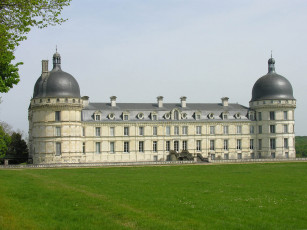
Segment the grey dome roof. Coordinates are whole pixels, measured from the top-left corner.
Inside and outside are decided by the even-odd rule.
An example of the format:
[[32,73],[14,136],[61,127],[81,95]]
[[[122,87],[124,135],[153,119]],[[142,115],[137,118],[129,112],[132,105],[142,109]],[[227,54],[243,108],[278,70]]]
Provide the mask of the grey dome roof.
[[68,73],[61,70],[61,56],[56,52],[53,56],[53,70],[39,77],[35,85],[34,89],[33,98],[46,97],[69,97],[80,98],[80,89],[78,83],[74,77]]
[[252,91],[252,97],[251,101],[263,100],[270,99],[268,100],[279,99],[294,99],[293,95],[293,91],[291,83],[284,77],[280,75],[275,72],[275,60],[271,57],[268,62],[269,66],[269,72],[265,75],[258,79],[254,85]]

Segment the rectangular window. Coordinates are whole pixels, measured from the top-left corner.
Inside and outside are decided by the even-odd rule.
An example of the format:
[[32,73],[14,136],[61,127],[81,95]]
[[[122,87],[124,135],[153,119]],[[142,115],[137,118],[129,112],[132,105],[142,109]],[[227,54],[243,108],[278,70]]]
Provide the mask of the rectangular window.
[[61,143],[60,142],[56,142],[56,156],[60,156],[61,154]]
[[199,115],[196,115],[196,119],[199,120],[201,119],[201,115],[197,114]]
[[56,127],[56,136],[59,136],[57,137],[61,136],[61,127]]
[[110,153],[114,153],[115,151],[115,146],[114,142],[110,142]]
[[285,158],[289,158],[289,153],[287,152],[285,152]]
[[179,150],[179,141],[174,141],[174,150],[178,152]]
[[83,154],[85,154],[85,142],[83,142],[82,149]]
[[144,142],[143,141],[139,141],[139,152],[144,152]]
[[214,140],[210,140],[210,150],[215,150],[215,141]]
[[242,159],[242,153],[238,153],[237,156],[238,159]]
[[60,111],[55,111],[55,121],[61,121]]
[[274,111],[270,111],[270,120],[275,120],[275,112]]
[[115,136],[115,128],[114,127],[110,127],[110,136]]
[[211,160],[215,160],[215,154],[211,154]]
[[241,142],[242,142],[241,139],[239,139],[237,140],[237,144],[236,148],[237,150],[241,150],[242,149]]
[[275,133],[275,125],[270,125],[270,133]]
[[228,154],[224,154],[224,159],[227,160],[229,159],[229,155]]
[[210,126],[210,134],[215,134],[215,126]]
[[187,135],[188,133],[188,126],[183,126],[182,129],[182,135]]
[[144,127],[139,127],[139,135],[142,136],[144,135]]
[[99,153],[101,152],[101,148],[99,147],[101,147],[101,143],[100,142],[96,142],[96,153],[100,154]]
[[275,152],[271,152],[271,158],[275,158]]
[[152,116],[152,120],[157,120],[157,115],[153,114]]
[[166,149],[165,149],[168,153],[170,150],[170,141],[166,141]]
[[196,133],[197,135],[201,135],[201,126],[196,126]]
[[283,113],[284,117],[284,120],[288,120],[288,111],[284,111]]
[[153,141],[153,152],[157,152],[157,141]]
[[100,120],[100,115],[95,115],[95,120]]
[[258,121],[261,121],[262,119],[262,113],[260,112],[258,112]]
[[270,140],[270,149],[276,149],[276,145],[275,140],[276,139],[272,138]]
[[196,151],[201,151],[201,140],[197,140],[196,143]]
[[174,128],[174,135],[179,135],[179,128],[180,127],[176,126]]
[[258,149],[261,150],[262,150],[262,139],[259,139],[258,142]]
[[224,140],[224,150],[228,150],[228,140]]
[[283,125],[284,129],[284,133],[288,133],[288,125]]
[[187,150],[187,141],[183,140],[185,141],[182,141],[182,150]]
[[153,127],[153,135],[156,136],[157,136],[157,127]]
[[82,127],[82,136],[85,136],[85,127]]
[[250,134],[254,134],[254,129],[255,127],[254,126],[250,126]]
[[288,138],[284,138],[284,148],[288,149],[289,147],[288,142]]
[[166,126],[166,135],[169,136],[170,134],[170,126]]
[[254,120],[254,113],[250,113],[249,115],[249,119],[252,120]]
[[101,128],[99,127],[97,127],[95,128],[96,132],[96,136],[100,136],[101,134]]
[[124,136],[129,136],[129,127],[124,127]]
[[129,142],[124,142],[124,153],[129,153]]
[[242,134],[242,126],[238,125],[237,128],[237,134]]
[[250,149],[253,150],[254,148],[254,139],[250,139]]
[[224,126],[223,128],[223,132],[224,134],[228,134],[229,132],[229,126]]
[[261,134],[262,134],[262,126],[260,124],[258,127],[258,133]]
[[255,159],[255,153],[251,153],[251,159]]
[[123,119],[124,117],[124,120],[129,120],[129,116],[128,115],[124,115]]

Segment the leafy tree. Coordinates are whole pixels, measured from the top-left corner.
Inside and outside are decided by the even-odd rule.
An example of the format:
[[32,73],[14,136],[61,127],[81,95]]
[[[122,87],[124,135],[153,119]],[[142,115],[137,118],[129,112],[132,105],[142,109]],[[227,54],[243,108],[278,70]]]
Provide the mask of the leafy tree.
[[11,136],[11,142],[8,149],[7,153],[10,155],[27,156],[28,154],[28,148],[26,142],[22,139],[22,135],[19,133],[14,132]]
[[7,134],[4,130],[0,124],[0,158],[4,156],[7,152],[10,144],[11,143],[11,139],[10,135]]
[[32,27],[44,28],[50,25],[54,26],[63,23],[65,19],[60,18],[60,14],[64,7],[70,5],[71,0],[1,0],[0,3],[0,77],[0,92],[8,92],[10,88],[11,88],[19,82],[18,66],[24,63],[20,62],[13,64],[11,63],[15,58],[14,53],[15,49],[20,43],[22,41],[26,39],[26,34],[29,33]]

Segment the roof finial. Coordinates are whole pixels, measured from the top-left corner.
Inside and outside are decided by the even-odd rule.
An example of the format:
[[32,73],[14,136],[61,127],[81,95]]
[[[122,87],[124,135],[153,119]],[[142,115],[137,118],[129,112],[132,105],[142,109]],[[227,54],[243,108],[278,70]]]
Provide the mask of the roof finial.
[[56,54],[57,52],[57,44],[56,46]]
[[272,57],[272,49],[271,51],[271,59]]

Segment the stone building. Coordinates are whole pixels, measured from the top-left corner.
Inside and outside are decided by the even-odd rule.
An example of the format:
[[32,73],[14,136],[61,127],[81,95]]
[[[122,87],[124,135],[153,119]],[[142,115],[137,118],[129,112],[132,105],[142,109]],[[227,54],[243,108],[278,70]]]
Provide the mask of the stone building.
[[290,158],[295,158],[294,110],[296,105],[291,84],[287,79],[275,72],[275,60],[271,57],[268,62],[268,73],[257,80],[252,89],[252,97],[249,103],[249,107],[237,104],[229,103],[227,97],[223,97],[220,103],[189,103],[186,97],[181,97],[179,103],[163,103],[163,97],[159,96],[156,103],[118,103],[115,96],[110,97],[110,102],[98,103],[91,103],[88,96],[81,97],[79,86],[75,78],[61,69],[61,55],[56,52],[53,56],[53,69],[49,72],[47,59],[42,61],[42,73],[35,84],[33,96],[29,108],[29,130],[30,154],[35,164],[46,163],[110,162],[161,161],[169,160],[169,154],[171,150],[178,152],[186,150],[195,157],[198,155],[210,159]]

